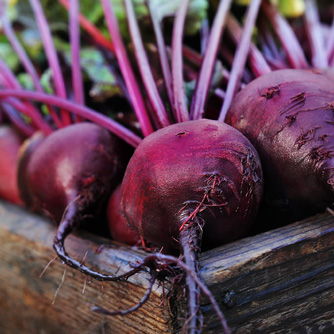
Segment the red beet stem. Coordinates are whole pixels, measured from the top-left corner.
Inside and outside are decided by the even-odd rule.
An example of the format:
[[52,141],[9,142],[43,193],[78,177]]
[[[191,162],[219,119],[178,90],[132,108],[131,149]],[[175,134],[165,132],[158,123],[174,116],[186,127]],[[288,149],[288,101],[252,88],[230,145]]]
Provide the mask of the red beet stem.
[[[267,73],[272,72],[269,65],[261,52],[255,45],[256,44],[251,43],[250,48],[249,59],[249,63],[253,74],[257,77]],[[242,29],[240,25],[236,19],[230,14],[227,16],[227,20],[226,27],[228,32],[232,38],[235,44],[238,45],[242,35]]]
[[232,1],[230,0],[220,1],[220,3],[212,26],[208,43],[202,62],[201,68],[197,82],[194,94],[192,98],[190,112],[190,118],[195,120],[203,117],[206,102],[213,72],[215,62],[221,38],[225,24],[225,20]]
[[108,29],[114,45],[115,47],[115,53],[126,85],[132,102],[132,105],[134,109],[143,132],[144,136],[148,136],[150,134],[154,131],[150,120],[148,114],[142,95],[134,74],[128,57],[126,51],[120,32],[115,14],[113,9],[112,4],[109,0],[101,0],[104,10],[105,17]]
[[0,100],[8,97],[14,97],[22,99],[33,100],[44,103],[50,104],[69,111],[95,123],[105,128],[113,133],[118,136],[132,146],[135,147],[140,143],[142,139],[136,135],[131,131],[125,127],[100,113],[97,112],[85,106],[82,106],[64,99],[51,95],[42,93],[20,90],[0,89]]
[[[13,30],[11,24],[5,15],[2,19],[2,27],[5,34],[14,50],[18,56],[25,69],[32,79],[34,84],[37,91],[42,92],[44,91],[40,83],[38,75],[31,61],[26,52],[20,43]],[[59,118],[54,109],[47,105],[51,117],[58,128],[62,127],[62,124]]]
[[18,129],[24,136],[29,137],[35,132],[35,129],[24,121],[20,116],[20,114],[16,111],[14,107],[8,104],[2,103],[1,107],[4,113],[17,130]]
[[171,55],[172,79],[173,99],[174,97],[173,108],[174,116],[177,122],[181,122],[189,120],[189,117],[184,85],[183,72],[182,46],[183,36],[183,32],[185,21],[186,16],[189,3],[189,0],[184,0],[180,5],[175,17],[173,29],[172,40],[172,53]]
[[77,103],[83,105],[85,104],[84,93],[83,82],[80,63],[80,32],[78,22],[78,17],[79,7],[78,0],[71,0],[70,4],[69,13],[69,23],[70,37],[70,41],[72,60],[72,84],[74,92],[74,98]]
[[147,5],[148,6],[151,19],[155,35],[158,50],[159,54],[162,72],[169,102],[171,107],[173,106],[173,101],[172,80],[171,71],[168,58],[166,46],[159,19],[156,13],[154,13],[150,2],[148,2]]
[[[52,72],[54,82],[56,90],[58,96],[62,98],[66,98],[66,90],[64,80],[61,69],[58,59],[56,50],[51,36],[50,29],[44,14],[41,4],[39,0],[29,0],[35,16],[39,29],[43,43],[45,52],[49,63],[50,68]],[[62,110],[61,113],[62,121],[64,125],[68,125],[72,123],[68,112]]]
[[[44,121],[41,116],[39,112],[34,105],[28,102],[22,102],[12,98],[9,95],[6,99],[7,102],[12,105],[18,110],[24,114],[30,117],[34,125],[38,128],[42,130],[45,134],[49,134],[53,131],[49,124]],[[4,87],[11,89],[21,89],[21,85],[17,80],[15,76],[3,61],[0,58],[0,81]]]
[[269,28],[268,23],[263,15],[258,18],[257,26],[259,33],[259,43],[263,56],[266,60],[270,66],[271,70],[279,69],[288,68],[289,66],[286,58],[284,54],[279,50],[273,35]]
[[326,51],[324,45],[324,37],[322,32],[322,28],[320,22],[318,10],[314,0],[306,0],[305,3],[306,4],[305,11],[305,25],[311,49],[312,59],[312,66],[316,68],[328,68],[328,63]]
[[261,0],[255,0],[251,2],[248,8],[245,25],[244,26],[242,35],[235,54],[228,83],[226,91],[226,94],[221,110],[218,120],[223,122],[225,120],[226,114],[237,91],[240,87],[241,80],[242,76],[245,66],[248,55],[251,42],[251,39],[256,20],[259,10],[261,4]]
[[306,59],[302,48],[296,36],[288,22],[286,20],[277,10],[272,4],[265,0],[266,1],[262,1],[262,8],[266,16],[273,26],[274,30],[280,41],[284,50],[285,50],[288,60],[292,68],[299,69],[305,69],[310,67]]
[[135,56],[137,60],[137,64],[141,74],[142,79],[146,89],[147,94],[152,106],[154,112],[158,120],[160,127],[164,127],[170,125],[170,122],[167,115],[165,107],[159,94],[157,86],[151,70],[149,62],[146,54],[137,20],[132,2],[132,0],[125,0],[125,4],[127,16],[128,23],[132,42],[135,50]]
[[[112,42],[105,37],[84,15],[80,14],[79,15],[79,20],[80,24],[85,31],[92,37],[94,43],[96,43],[105,48],[113,53],[114,53],[114,48]],[[69,9],[69,5],[67,0],[57,0],[67,9]]]
[[333,20],[330,28],[329,35],[327,43],[327,55],[328,61],[330,65],[330,66],[334,66],[334,18],[333,16]]

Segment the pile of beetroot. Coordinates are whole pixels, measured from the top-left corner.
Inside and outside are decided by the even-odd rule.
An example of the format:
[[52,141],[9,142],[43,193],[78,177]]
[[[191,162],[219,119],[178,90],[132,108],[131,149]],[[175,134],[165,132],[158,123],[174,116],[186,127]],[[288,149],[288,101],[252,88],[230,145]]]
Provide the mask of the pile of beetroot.
[[[332,5],[332,16],[323,15],[313,0],[307,0],[304,15],[288,20],[268,1],[252,0],[247,8],[236,5],[230,0],[220,1],[218,7],[210,3],[210,8],[215,14],[196,35],[202,42],[192,44],[182,39],[190,0],[182,1],[173,20],[172,32],[165,30],[148,3],[156,57],[160,60],[158,68],[151,66],[145,42],[142,37],[132,1],[124,0],[132,48],[126,48],[112,4],[109,0],[101,0],[107,26],[112,42],[108,40],[80,14],[78,0],[60,1],[69,11],[69,36],[71,48],[71,85],[66,81],[40,1],[30,0],[40,32],[53,81],[54,94],[46,94],[40,84],[39,74],[20,43],[6,14],[6,8],[1,9],[2,29],[34,83],[34,91],[25,90],[5,62],[0,60],[0,197],[46,215],[58,225],[53,247],[62,262],[98,280],[112,281],[123,280],[143,270],[151,272],[150,286],[142,301],[131,309],[110,311],[94,306],[93,311],[111,315],[129,313],[139,308],[147,299],[155,281],[173,272],[164,270],[170,265],[183,271],[188,301],[187,319],[184,329],[190,334],[199,333],[203,325],[199,301],[201,292],[209,298],[226,334],[230,331],[220,307],[198,275],[200,252],[232,241],[249,234],[257,217],[270,221],[277,217],[287,223],[320,212],[334,204],[334,73],[334,22]],[[131,245],[150,246],[153,250],[129,272],[121,276],[110,276],[87,267],[66,252],[65,239],[75,228],[88,221],[91,231],[100,227],[93,225],[107,217],[112,238]],[[80,64],[80,25],[110,60],[111,69],[117,73],[131,117],[139,126],[133,126],[133,121],[117,121],[87,106]],[[190,82],[196,80],[193,92],[189,93]],[[220,79],[213,85],[213,74]],[[258,33],[252,36],[255,25]],[[41,106],[48,112],[41,113]]]

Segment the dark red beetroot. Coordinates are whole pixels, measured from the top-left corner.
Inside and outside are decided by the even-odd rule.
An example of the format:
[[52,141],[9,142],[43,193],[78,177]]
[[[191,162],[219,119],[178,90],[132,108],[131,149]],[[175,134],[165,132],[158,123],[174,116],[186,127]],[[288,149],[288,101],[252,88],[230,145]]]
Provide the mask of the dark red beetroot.
[[39,144],[45,139],[45,135],[40,131],[36,131],[33,135],[25,140],[22,144],[19,151],[18,163],[17,174],[17,179],[20,196],[26,206],[32,211],[38,211],[39,208],[35,207],[34,199],[32,192],[28,183],[27,166],[31,158],[31,156],[36,149]]
[[[198,256],[202,243],[204,249],[212,248],[245,235],[254,219],[262,197],[262,170],[256,151],[250,143],[240,132],[221,122],[205,119],[189,121],[172,125],[157,131],[144,139],[139,145],[129,163],[122,184],[122,207],[125,215],[131,225],[143,238],[163,248],[165,252],[182,252],[187,268],[186,284],[188,291],[188,319],[187,326],[189,333],[198,333],[200,328],[199,303],[199,283],[191,272],[195,273],[198,269]],[[162,254],[151,255],[151,259],[164,260]],[[224,325],[225,332],[229,332],[228,328]],[[224,324],[222,315],[219,320]],[[183,266],[183,262],[176,263]]]
[[262,189],[262,179],[261,168],[257,154],[247,139],[237,131],[224,123],[206,119],[195,121],[184,122],[167,127],[152,134],[139,145],[129,163],[123,181],[122,207],[125,215],[129,222],[144,238],[165,249],[166,252],[182,249],[179,242],[181,226],[187,221],[186,225],[198,224],[203,225],[203,249],[212,248],[245,235],[254,219],[261,199]]
[[[59,224],[58,230],[54,242],[54,247],[60,259],[67,264],[95,277],[94,272],[69,256],[65,251],[64,241],[68,234],[84,220],[87,215],[99,212],[99,210],[105,203],[112,190],[121,181],[129,156],[129,147],[120,139],[105,129],[97,125],[85,122],[71,125],[56,131],[43,140],[32,153],[27,164],[27,181],[21,183],[27,186],[33,197],[33,204]],[[97,279],[104,279],[101,274]]]
[[129,225],[122,212],[121,207],[121,185],[119,185],[113,192],[109,200],[107,210],[107,215],[109,227],[110,232],[113,239],[128,245],[138,245],[141,243],[141,239],[138,233],[133,230]]
[[260,156],[264,171],[266,203],[270,205],[272,217],[276,217],[279,211],[286,213],[286,219],[293,220],[302,218],[323,210],[334,202],[334,85],[329,72],[323,75],[323,71],[312,71],[287,69],[273,72],[263,76],[253,81],[237,94],[227,115],[226,122],[241,131],[254,145]]
[[22,205],[22,202],[19,193],[17,181],[17,175],[18,153],[21,145],[24,139],[13,127],[6,125],[0,125],[0,158],[1,156],[0,165],[0,197],[13,203]]

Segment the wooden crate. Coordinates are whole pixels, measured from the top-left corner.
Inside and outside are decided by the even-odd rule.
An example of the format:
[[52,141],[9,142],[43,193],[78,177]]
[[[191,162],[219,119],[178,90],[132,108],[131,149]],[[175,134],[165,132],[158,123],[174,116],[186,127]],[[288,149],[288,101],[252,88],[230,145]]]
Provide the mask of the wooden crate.
[[[171,288],[156,285],[149,301],[138,311],[126,316],[109,317],[91,312],[90,307],[94,304],[112,310],[131,307],[143,296],[150,275],[141,273],[124,282],[106,282],[102,285],[99,281],[85,282],[85,276],[56,261],[51,264],[41,278],[40,275],[47,264],[56,255],[51,247],[55,229],[51,223],[20,208],[0,201],[0,334],[22,333],[33,334],[65,334],[172,333],[181,333],[184,300],[174,300],[171,307],[165,296]],[[326,213],[291,225],[226,245],[202,254],[200,261],[200,276],[216,297],[234,333],[334,333],[334,216]],[[145,252],[125,247],[83,232],[68,237],[67,248],[70,253],[82,258],[88,253],[85,263],[107,273],[114,273],[129,269],[129,264],[145,257]],[[216,315],[204,297],[201,302],[205,326],[202,333],[222,333]],[[107,244],[99,254],[96,250],[100,244]],[[172,312],[175,306],[178,313]]]

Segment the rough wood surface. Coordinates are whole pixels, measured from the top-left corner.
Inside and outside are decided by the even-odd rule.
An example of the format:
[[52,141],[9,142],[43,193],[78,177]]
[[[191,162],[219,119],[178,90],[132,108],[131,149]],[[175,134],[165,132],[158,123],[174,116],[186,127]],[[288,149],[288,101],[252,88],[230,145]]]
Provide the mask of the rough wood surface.
[[[234,333],[260,333],[277,334],[294,333],[299,334],[334,333],[334,217],[329,214],[323,214],[273,231],[235,242],[202,254],[200,261],[202,279],[211,290],[220,304]],[[16,207],[0,201],[0,333],[58,334],[69,333],[73,334],[164,333],[181,333],[177,326],[183,324],[182,316],[177,322],[173,319],[167,304],[159,305],[163,297],[162,287],[156,286],[151,299],[141,310],[128,316],[108,317],[92,313],[89,308],[93,304],[101,305],[111,310],[130,307],[143,296],[150,276],[144,273],[134,276],[129,282],[113,283],[104,283],[104,291],[102,295],[101,282],[94,281],[87,285],[83,295],[84,277],[79,273],[67,268],[64,281],[53,304],[56,292],[62,280],[65,267],[58,261],[53,262],[41,278],[38,277],[48,262],[55,256],[51,247],[55,227],[44,219]],[[95,250],[105,240],[81,232],[69,238],[67,245],[69,252],[83,258],[88,249],[86,264],[95,264],[98,269],[105,272],[114,273],[120,268],[129,269],[128,263],[141,259],[146,253],[110,243],[99,255]],[[204,321],[203,333],[223,333],[206,298],[202,298]]]
[[[105,307],[110,310],[126,309],[136,304],[142,297],[146,290],[149,276],[143,273],[135,276],[127,282],[105,282],[103,286],[103,294],[101,283],[97,281],[87,282],[84,293],[85,278],[82,274],[67,268],[64,281],[55,299],[56,292],[62,282],[65,266],[58,261],[53,262],[42,277],[39,277],[46,265],[55,255],[51,246],[55,231],[53,224],[39,217],[4,202],[0,203],[0,334],[24,333],[31,334],[96,334],[141,333],[146,334],[171,333],[170,315],[166,303],[159,307],[162,299],[162,289],[156,285],[148,303],[138,312],[125,316],[108,317],[91,312],[89,307],[94,304]],[[133,251],[129,248],[111,244],[104,248],[100,254],[96,253],[97,246],[105,240],[97,238],[93,241],[90,235],[80,233],[80,238],[76,235],[70,237],[66,243],[69,253],[83,257],[88,250],[85,264],[89,265],[94,263],[99,270],[109,273],[115,273],[120,268],[129,269],[128,263],[141,259],[145,254],[139,251]]]
[[[201,276],[217,298],[225,308],[225,314],[234,333],[268,333],[272,334],[303,333],[334,333],[334,217],[329,214],[323,214],[273,231],[261,234],[251,238],[247,238],[203,254],[201,258]],[[203,301],[207,327],[204,333],[216,333],[220,331],[210,307]]]

